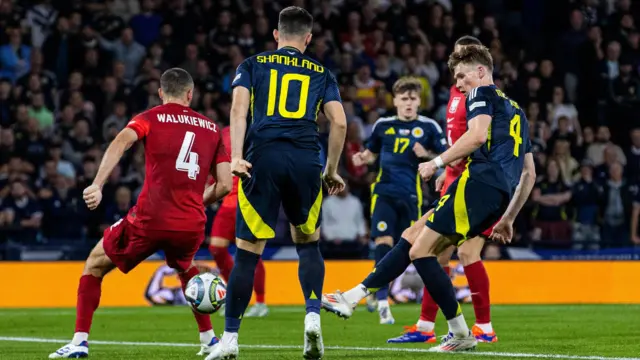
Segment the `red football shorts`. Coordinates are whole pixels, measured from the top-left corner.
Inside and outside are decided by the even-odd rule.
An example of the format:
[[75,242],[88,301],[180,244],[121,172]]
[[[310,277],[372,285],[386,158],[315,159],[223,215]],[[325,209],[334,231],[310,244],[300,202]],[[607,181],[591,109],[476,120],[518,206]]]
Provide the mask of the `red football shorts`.
[[[445,179],[442,190],[441,191],[441,196],[443,196],[446,192],[449,187],[457,178],[455,177],[450,176],[446,176]],[[482,232],[482,235],[488,238],[491,234],[493,230],[494,224],[488,229]]]
[[167,265],[181,272],[186,271],[191,265],[195,254],[204,240],[204,231],[191,232],[183,231],[154,230],[142,229],[134,226],[123,218],[104,231],[103,246],[106,254],[116,267],[126,274],[133,269],[140,263],[159,250],[164,250]]
[[[488,238],[491,234],[495,225],[496,223],[497,225],[497,222],[494,224],[488,229],[482,232],[482,235]],[[499,218],[498,222],[500,220]]]
[[234,206],[221,206],[215,216],[213,224],[212,223],[211,237],[219,237],[231,241],[235,241],[235,232],[236,214],[237,208]]

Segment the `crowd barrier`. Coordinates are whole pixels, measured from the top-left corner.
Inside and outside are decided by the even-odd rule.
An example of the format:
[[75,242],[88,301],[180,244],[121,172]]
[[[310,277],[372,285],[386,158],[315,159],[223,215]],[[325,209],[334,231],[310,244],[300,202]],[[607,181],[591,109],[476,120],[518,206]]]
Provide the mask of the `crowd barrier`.
[[[640,304],[640,289],[637,285],[637,276],[640,272],[640,262],[634,261],[498,261],[485,263],[491,280],[491,299],[493,304],[578,304],[619,303]],[[83,262],[0,262],[0,308],[16,308],[75,307],[77,287],[83,266]],[[101,306],[149,306],[144,294],[152,275],[164,263],[156,261],[147,261],[125,276],[116,269],[103,281]],[[272,305],[290,305],[303,304],[298,278],[297,261],[266,261],[266,302]],[[338,289],[346,290],[362,281],[371,270],[373,265],[372,261],[326,261],[325,292]],[[177,287],[180,283],[172,276],[165,280],[165,286]],[[205,262],[211,266],[215,262]]]

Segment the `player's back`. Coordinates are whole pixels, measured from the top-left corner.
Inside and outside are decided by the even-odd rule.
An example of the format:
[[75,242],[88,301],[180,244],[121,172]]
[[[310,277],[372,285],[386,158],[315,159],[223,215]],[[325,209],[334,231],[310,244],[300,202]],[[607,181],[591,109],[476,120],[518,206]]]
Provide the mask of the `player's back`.
[[468,120],[483,114],[490,115],[492,119],[488,136],[487,142],[470,156],[470,162],[468,166],[470,178],[477,180],[498,188],[504,191],[511,196],[519,182],[524,165],[524,155],[531,150],[528,121],[524,112],[516,102],[510,99],[494,85],[477,87],[468,94],[466,103]]
[[130,213],[129,221],[134,225],[148,229],[194,231],[202,229],[206,220],[203,202],[203,193],[209,173],[219,152],[224,152],[218,127],[214,122],[185,106],[171,103],[155,107],[136,116],[128,125],[138,133],[139,138],[144,137],[145,155],[145,181],[135,209]]
[[284,47],[278,50],[261,53],[244,61],[238,69],[233,85],[247,87],[251,93],[251,101],[245,145],[245,157],[250,158],[258,150],[276,143],[289,143],[298,148],[319,151],[320,147],[317,123],[317,115],[322,106],[327,102],[340,99],[335,79],[328,70],[314,60],[302,54],[298,49],[291,47]]

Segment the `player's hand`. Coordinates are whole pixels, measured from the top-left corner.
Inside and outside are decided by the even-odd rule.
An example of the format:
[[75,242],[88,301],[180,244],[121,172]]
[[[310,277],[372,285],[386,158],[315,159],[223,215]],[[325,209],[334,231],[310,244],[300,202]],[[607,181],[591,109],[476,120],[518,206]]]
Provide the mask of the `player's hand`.
[[435,162],[431,161],[419,164],[419,170],[420,174],[424,181],[426,181],[430,180],[432,176],[436,173],[437,169]]
[[358,152],[352,156],[352,161],[354,166],[358,167],[366,164],[367,163],[366,159],[365,154],[364,152]]
[[418,158],[425,158],[429,156],[429,152],[425,149],[423,145],[418,142],[416,142],[413,147],[413,151]]
[[345,186],[344,180],[336,173],[332,174],[326,173],[323,176],[323,181],[328,191],[329,195],[335,195],[339,193],[344,190]]
[[239,177],[243,179],[246,178],[251,178],[251,176],[248,170],[252,168],[252,164],[242,159],[232,159],[231,166],[232,174]]
[[435,186],[435,190],[439,193],[442,189],[445,182],[446,174],[446,172],[443,172],[441,175],[436,178]]
[[494,227],[490,236],[491,240],[497,241],[503,244],[510,244],[513,237],[513,224],[509,221],[501,219]]
[[102,195],[101,188],[94,184],[93,184],[84,189],[83,194],[83,198],[89,209],[92,210],[96,209],[100,203],[102,199]]

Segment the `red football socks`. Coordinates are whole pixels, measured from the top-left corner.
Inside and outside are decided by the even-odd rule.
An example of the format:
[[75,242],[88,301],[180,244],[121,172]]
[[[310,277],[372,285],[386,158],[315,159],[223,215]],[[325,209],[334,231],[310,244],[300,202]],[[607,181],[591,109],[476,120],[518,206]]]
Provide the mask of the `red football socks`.
[[216,263],[221,275],[226,282],[228,282],[229,277],[234,265],[234,261],[227,247],[210,246],[209,250]]
[[83,275],[80,279],[78,288],[77,297],[76,320],[76,325],[75,332],[89,333],[91,327],[93,315],[99,305],[101,294],[101,286],[102,278],[99,278],[92,275]]
[[[420,320],[425,321],[431,322],[435,322],[436,316],[439,308],[435,301],[432,298],[425,285],[423,292],[423,297],[421,305],[421,309]],[[442,267],[447,274],[450,275],[450,267],[448,266]]]
[[[203,332],[207,331],[212,330],[212,326],[211,321],[209,315],[201,314],[193,311],[194,316],[198,325],[199,332]],[[179,276],[181,283],[183,291],[184,291],[189,280],[193,277],[199,274],[199,270],[193,265],[190,269],[183,273],[180,273]]]
[[256,294],[256,302],[263,304],[265,303],[265,278],[266,276],[264,264],[261,257],[258,262],[255,270],[254,285],[254,290]]
[[472,294],[472,300],[477,324],[485,324],[491,322],[490,308],[489,279],[488,275],[482,261],[478,261],[463,268]]

